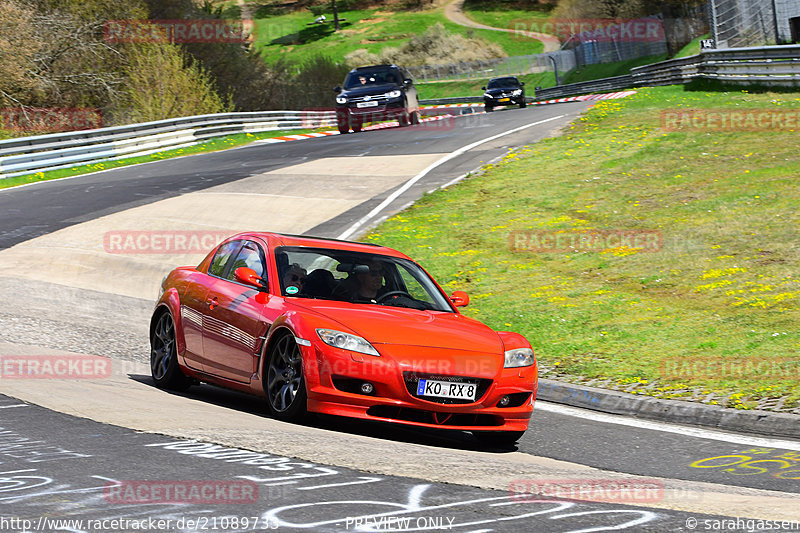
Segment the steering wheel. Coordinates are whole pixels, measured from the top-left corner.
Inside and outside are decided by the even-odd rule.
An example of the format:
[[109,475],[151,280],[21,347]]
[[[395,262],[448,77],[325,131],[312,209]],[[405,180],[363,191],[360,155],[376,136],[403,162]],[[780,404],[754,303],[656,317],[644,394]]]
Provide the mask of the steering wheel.
[[400,290],[395,290],[386,293],[377,298],[375,302],[380,303],[385,300],[391,296],[395,296],[402,295],[408,296],[410,299],[414,300],[413,296],[408,293],[408,292]]

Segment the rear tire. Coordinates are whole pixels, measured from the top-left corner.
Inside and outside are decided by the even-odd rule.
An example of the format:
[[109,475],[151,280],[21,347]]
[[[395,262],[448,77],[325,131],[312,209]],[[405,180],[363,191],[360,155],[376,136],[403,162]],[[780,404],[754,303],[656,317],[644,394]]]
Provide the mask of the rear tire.
[[280,420],[294,422],[301,421],[307,415],[307,394],[303,370],[302,356],[293,336],[289,334],[285,334],[271,347],[268,354],[267,367],[264,384],[268,407],[273,417]]
[[159,317],[151,334],[151,354],[150,359],[151,375],[157,387],[164,389],[179,391],[185,390],[192,384],[192,380],[185,376],[178,365],[175,328],[171,315],[168,311],[164,311]]
[[473,431],[472,433],[479,442],[484,445],[501,448],[509,448],[514,446],[523,435],[525,431]]
[[487,105],[485,105],[485,112],[492,112],[493,110],[493,106]]
[[420,113],[417,109],[417,111],[414,111],[411,115],[411,123],[412,125],[416,125],[420,124]]

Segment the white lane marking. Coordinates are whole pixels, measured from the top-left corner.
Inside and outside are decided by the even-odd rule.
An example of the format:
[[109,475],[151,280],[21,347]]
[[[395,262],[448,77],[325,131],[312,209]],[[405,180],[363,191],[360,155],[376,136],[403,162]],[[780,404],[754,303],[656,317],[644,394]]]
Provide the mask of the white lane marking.
[[596,412],[537,400],[533,409],[586,419],[604,423],[621,425],[683,435],[698,438],[721,441],[750,446],[773,448],[796,451],[800,451],[800,442],[763,437],[740,435],[717,430],[676,425]]
[[418,174],[410,179],[401,187],[393,193],[366,215],[357,221],[336,238],[341,239],[347,239],[389,205],[412,186],[435,168],[452,159],[478,146],[510,134],[535,126],[568,116],[563,114],[557,116],[542,120],[516,128],[507,131],[472,143],[461,148],[441,158],[424,169]]
[[15,404],[13,405],[4,405],[0,406],[0,409],[8,408],[21,407],[26,407],[29,405],[27,404]]

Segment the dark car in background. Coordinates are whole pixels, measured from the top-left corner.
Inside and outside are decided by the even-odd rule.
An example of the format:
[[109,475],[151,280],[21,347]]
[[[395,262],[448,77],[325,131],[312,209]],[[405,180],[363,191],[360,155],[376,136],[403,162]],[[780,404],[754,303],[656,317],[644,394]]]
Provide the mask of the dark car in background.
[[419,123],[419,107],[416,88],[410,75],[406,70],[395,65],[377,65],[356,68],[349,72],[342,86],[333,89],[337,93],[336,100],[337,124],[340,133],[348,133],[350,129],[359,133],[365,123],[384,120],[397,119],[401,127]]
[[516,77],[512,76],[491,78],[488,85],[481,89],[485,91],[483,96],[485,111],[490,113],[496,106],[507,106],[516,105],[522,108],[526,107],[524,83],[519,81]]

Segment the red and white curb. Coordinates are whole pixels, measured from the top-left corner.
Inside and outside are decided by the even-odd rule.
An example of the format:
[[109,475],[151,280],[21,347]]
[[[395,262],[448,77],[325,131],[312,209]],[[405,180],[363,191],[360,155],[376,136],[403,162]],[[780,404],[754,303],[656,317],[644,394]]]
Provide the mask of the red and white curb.
[[540,105],[569,102],[578,101],[585,101],[606,100],[623,98],[634,94],[638,91],[624,91],[611,93],[583,95],[535,102],[528,105]]
[[[623,98],[637,93],[632,90],[611,93],[584,95],[542,101],[532,102],[528,104],[529,106],[581,101],[590,101],[607,100]],[[255,143],[268,144],[277,143],[336,135],[340,134],[337,130],[318,132],[311,133],[290,135],[254,141]],[[421,109],[431,109],[452,108],[483,107],[483,104],[475,103],[469,103],[467,104],[451,104],[436,106],[425,106],[419,108]],[[399,126],[398,121],[392,121],[372,125],[363,128],[363,131],[370,131],[391,128]],[[470,116],[468,115],[439,115],[437,116],[421,118],[420,123],[439,121],[456,117]],[[470,113],[471,115],[486,113],[484,111]]]

